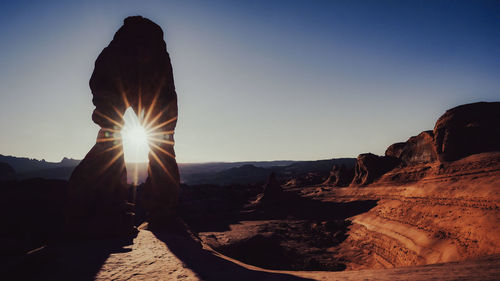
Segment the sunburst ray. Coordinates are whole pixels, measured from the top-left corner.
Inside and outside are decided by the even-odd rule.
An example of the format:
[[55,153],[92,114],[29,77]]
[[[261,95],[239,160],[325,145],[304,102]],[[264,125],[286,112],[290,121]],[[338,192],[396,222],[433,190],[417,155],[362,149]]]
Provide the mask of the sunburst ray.
[[98,115],[104,118],[110,122],[121,128],[124,126],[120,123],[114,120],[110,117],[102,113],[96,109],[93,111]]
[[162,169],[172,180],[176,180],[174,178],[165,166],[164,164],[158,156],[152,149],[150,152],[150,154]]
[[147,131],[149,132],[153,132],[158,129],[163,127],[175,121],[176,119],[177,121],[177,117],[178,116],[174,117],[168,120],[153,127],[148,129]]

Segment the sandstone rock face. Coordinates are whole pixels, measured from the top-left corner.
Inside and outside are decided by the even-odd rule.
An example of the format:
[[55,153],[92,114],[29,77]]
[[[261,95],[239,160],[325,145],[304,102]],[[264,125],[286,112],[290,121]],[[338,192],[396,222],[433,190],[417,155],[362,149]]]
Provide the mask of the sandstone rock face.
[[500,102],[481,102],[470,104],[462,105],[449,110],[439,118],[433,131],[425,131],[416,136],[412,137],[405,142],[396,143],[388,147],[385,153],[385,157],[381,157],[371,154],[362,154],[358,157],[355,176],[351,185],[365,185],[370,183],[397,166],[399,167],[385,177],[384,180],[404,182],[419,179],[431,173],[430,168],[435,161],[446,162],[451,162],[473,154],[495,151],[500,151]]
[[432,131],[425,131],[417,135],[412,137],[405,142],[401,143],[396,143],[388,147],[385,153],[386,156],[391,157],[398,158],[405,165],[411,165],[416,164],[433,162],[437,160],[437,153],[434,144],[434,137]]
[[179,175],[173,146],[174,142],[173,135],[178,114],[177,101],[173,78],[172,68],[161,28],[150,20],[137,16],[125,18],[123,25],[116,33],[110,44],[101,52],[95,63],[95,68],[89,83],[93,96],[92,102],[96,106],[91,119],[101,127],[96,143],[79,165],[75,169],[69,181],[69,202],[67,210],[68,231],[85,236],[116,236],[133,232],[132,215],[128,201],[129,196],[120,130],[123,125],[123,114],[128,107],[132,107],[145,128],[150,131],[150,147],[148,177],[143,189],[143,201],[141,205],[146,209],[147,217],[151,224],[160,224],[173,215],[176,207],[179,187]]
[[11,181],[16,179],[16,173],[15,171],[8,163],[0,162],[0,181]]
[[397,158],[390,156],[378,156],[371,153],[367,153],[358,155],[357,162],[355,168],[355,174],[350,186],[355,186],[366,185],[371,183],[385,173],[390,170],[397,166],[400,162]]
[[491,103],[483,102],[463,105],[453,108],[445,112],[438,120],[434,128],[434,141],[440,161],[453,161],[472,154],[500,150],[500,102],[493,102]]
[[354,171],[352,168],[348,168],[344,165],[334,165],[332,169],[328,178],[323,184],[328,185],[339,187],[347,186],[350,184],[354,177]]
[[280,199],[282,192],[283,192],[280,184],[274,172],[272,172],[269,176],[268,180],[264,187],[264,191],[263,200],[266,201],[275,201]]

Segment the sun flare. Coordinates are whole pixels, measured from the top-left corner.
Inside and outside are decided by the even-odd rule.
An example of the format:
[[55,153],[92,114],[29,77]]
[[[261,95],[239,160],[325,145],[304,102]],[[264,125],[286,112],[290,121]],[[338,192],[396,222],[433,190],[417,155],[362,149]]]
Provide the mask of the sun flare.
[[[97,143],[107,143],[109,147],[105,148],[104,152],[112,152],[116,154],[103,168],[101,172],[104,171],[114,163],[122,156],[127,164],[148,163],[152,160],[154,164],[159,166],[169,177],[173,179],[172,175],[165,164],[163,159],[167,157],[175,159],[174,151],[169,148],[174,146],[172,124],[177,121],[177,116],[166,119],[163,115],[166,114],[166,108],[162,109],[155,108],[159,93],[158,91],[149,106],[145,108],[141,106],[141,100],[139,97],[138,112],[137,116],[127,99],[125,92],[122,93],[124,105],[128,109],[123,113],[118,108],[112,107],[121,120],[116,120],[96,109],[93,113],[111,123],[113,128],[102,128],[103,134],[98,137]],[[138,165],[134,165],[136,171],[130,171],[135,175],[133,181],[137,185],[137,169]]]
[[150,135],[146,129],[141,124],[137,116],[131,108],[127,108],[123,117],[124,125],[121,131],[121,135],[122,139],[125,162],[130,163],[135,163],[148,162],[148,156],[150,149]]

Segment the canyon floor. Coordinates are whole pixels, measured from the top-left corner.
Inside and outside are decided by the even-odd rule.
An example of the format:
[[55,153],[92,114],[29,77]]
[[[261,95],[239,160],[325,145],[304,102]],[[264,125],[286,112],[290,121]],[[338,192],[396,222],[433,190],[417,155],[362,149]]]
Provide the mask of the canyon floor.
[[[471,155],[461,160],[445,164],[431,164],[395,170],[370,186],[340,188],[321,185],[285,188],[280,201],[264,204],[261,195],[239,202],[229,195],[227,202],[196,198],[181,208],[191,216],[185,215],[164,230],[148,230],[147,223],[142,224],[136,237],[128,241],[96,241],[62,242],[38,251],[34,251],[27,262],[33,265],[16,271],[12,279],[35,280],[445,280],[498,280],[500,273],[500,152]],[[419,180],[410,180],[418,174]]]

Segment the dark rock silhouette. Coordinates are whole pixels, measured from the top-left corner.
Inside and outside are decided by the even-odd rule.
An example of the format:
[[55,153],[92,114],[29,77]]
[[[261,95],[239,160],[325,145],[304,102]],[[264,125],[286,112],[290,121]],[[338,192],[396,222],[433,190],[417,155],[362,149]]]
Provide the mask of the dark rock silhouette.
[[272,202],[280,200],[283,191],[274,171],[269,176],[267,182],[264,186],[264,191],[262,200],[266,201],[267,202]]
[[6,163],[0,162],[0,181],[11,181],[16,179],[16,172],[10,165]]
[[89,83],[93,96],[92,102],[96,106],[91,119],[101,127],[95,145],[73,172],[69,181],[68,230],[71,234],[89,237],[103,237],[125,235],[134,232],[133,221],[130,205],[127,201],[128,197],[126,174],[120,130],[124,122],[122,117],[128,106],[133,108],[143,125],[152,132],[150,142],[151,151],[149,157],[148,178],[143,188],[142,205],[152,226],[161,224],[173,216],[177,205],[179,184],[179,174],[173,146],[174,141],[173,136],[178,112],[176,95],[171,64],[161,28],[150,20],[139,16],[125,18],[123,27],[117,31],[108,47],[104,48],[95,63],[95,68]]
[[434,128],[434,141],[440,161],[453,161],[472,154],[500,150],[500,102],[480,102],[478,103],[466,104],[448,110],[438,119]]
[[328,178],[323,184],[337,187],[341,187],[348,186],[352,181],[354,177],[354,170],[351,166],[349,168],[344,165],[334,165],[331,170]]
[[357,162],[355,168],[355,175],[351,184],[352,186],[361,185],[366,185],[371,183],[378,178],[398,165],[400,161],[396,158],[391,156],[378,156],[371,153],[367,153],[358,155]]
[[417,135],[412,137],[405,142],[401,143],[396,143],[388,147],[385,153],[385,156],[398,158],[405,165],[411,165],[421,163],[426,163],[433,162],[437,160],[437,154],[436,149],[434,145],[434,136],[432,131],[425,131]]

